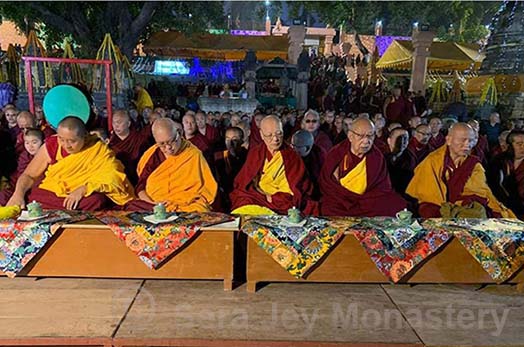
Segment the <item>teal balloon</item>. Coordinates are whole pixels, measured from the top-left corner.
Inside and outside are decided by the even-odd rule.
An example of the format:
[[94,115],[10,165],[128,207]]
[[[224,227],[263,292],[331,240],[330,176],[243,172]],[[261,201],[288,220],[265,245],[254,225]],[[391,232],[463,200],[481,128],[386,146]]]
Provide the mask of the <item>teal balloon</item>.
[[80,119],[86,124],[90,115],[90,105],[85,95],[76,87],[69,85],[59,85],[48,91],[43,100],[43,110],[47,121],[52,127],[56,129],[59,123],[65,118],[69,116],[74,116]]

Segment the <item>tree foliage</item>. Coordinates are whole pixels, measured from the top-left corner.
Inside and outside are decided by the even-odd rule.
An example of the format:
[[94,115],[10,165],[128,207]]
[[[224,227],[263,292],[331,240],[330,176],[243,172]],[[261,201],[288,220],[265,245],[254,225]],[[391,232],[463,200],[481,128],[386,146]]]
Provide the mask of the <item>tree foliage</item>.
[[223,2],[189,2],[185,1],[159,2],[142,2],[136,1],[130,2],[112,1],[90,2],[63,2],[59,1],[35,2],[0,2],[0,14],[2,18],[14,21],[20,30],[25,32],[36,27],[39,31],[39,35],[45,40],[47,48],[60,46],[65,37],[69,37],[81,48],[79,56],[93,57],[101,43],[106,32],[110,33],[113,39],[125,55],[130,56],[138,43],[148,37],[153,32],[166,29],[179,30],[186,32],[205,31],[209,26],[218,27],[224,27]]
[[383,26],[383,35],[391,35],[410,36],[413,28],[413,23],[428,24],[437,33],[437,37],[444,40],[471,42],[481,39],[488,33],[486,27],[501,5],[503,1],[455,1],[447,2],[425,1],[315,1],[299,1],[295,2],[289,2],[296,14],[306,11],[316,13],[322,21],[329,24],[333,27],[343,26],[345,30],[350,32],[355,30],[361,34],[373,34],[375,23],[381,19]]

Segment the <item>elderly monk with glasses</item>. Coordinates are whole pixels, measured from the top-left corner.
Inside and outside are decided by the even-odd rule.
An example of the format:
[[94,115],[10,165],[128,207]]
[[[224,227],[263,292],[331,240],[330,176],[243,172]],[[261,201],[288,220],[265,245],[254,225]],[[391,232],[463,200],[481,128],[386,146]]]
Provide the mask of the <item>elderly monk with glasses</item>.
[[232,204],[233,214],[287,214],[288,209],[295,207],[307,214],[318,214],[318,203],[312,200],[313,185],[309,179],[306,169],[299,155],[284,143],[283,127],[280,119],[274,116],[267,116],[260,122],[260,133],[263,143],[250,149],[245,163],[235,179],[234,184],[234,189],[230,195]]
[[201,151],[187,140],[183,139],[176,123],[168,118],[160,118],[153,123],[152,131],[156,144],[147,150],[139,161],[137,171],[139,179],[135,190],[139,199],[126,205],[126,209],[138,211],[152,210],[155,204],[163,202],[168,212],[205,212],[210,211],[217,192],[217,184]]
[[406,201],[393,190],[387,169],[387,164],[383,155],[373,143],[375,138],[375,131],[374,124],[368,118],[357,118],[348,130],[348,138],[333,148],[328,154],[320,174],[321,206],[321,214],[328,216],[393,216],[408,205]]
[[322,148],[327,152],[331,149],[333,145],[331,140],[327,134],[320,129],[320,119],[319,115],[316,111],[309,109],[305,114],[302,120],[302,129],[308,131],[313,135],[314,139],[314,143],[318,146]]
[[419,124],[415,129],[413,133],[413,137],[410,139],[407,150],[409,155],[412,157],[412,166],[411,170],[414,170],[417,165],[423,161],[434,148],[429,145],[430,140],[432,135],[429,126],[424,124]]

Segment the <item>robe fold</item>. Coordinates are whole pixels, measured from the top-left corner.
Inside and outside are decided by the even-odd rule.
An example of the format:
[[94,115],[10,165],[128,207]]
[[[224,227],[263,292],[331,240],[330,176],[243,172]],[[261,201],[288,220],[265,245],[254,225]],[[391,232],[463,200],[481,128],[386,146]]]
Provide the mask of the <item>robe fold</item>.
[[327,152],[333,147],[333,144],[331,140],[327,134],[320,130],[319,130],[317,134],[314,139],[314,144],[322,148]]
[[287,210],[293,207],[297,208],[309,215],[318,215],[318,203],[310,198],[313,192],[313,186],[306,172],[306,169],[299,155],[292,149],[284,145],[279,152],[282,156],[283,168],[289,189],[292,194],[281,191],[271,194],[272,202],[268,202],[266,197],[260,190],[258,186],[258,181],[263,172],[264,165],[273,158],[264,143],[249,150],[246,162],[235,179],[234,184],[234,189],[230,195],[233,210],[246,205],[256,205],[268,208],[273,211],[280,214],[287,214]]
[[417,167],[413,178],[407,188],[406,193],[419,201],[419,214],[424,218],[440,217],[440,207],[446,202],[462,205],[475,201],[481,203],[486,209],[488,216],[494,217],[515,218],[513,213],[497,200],[488,186],[483,168],[477,157],[469,156],[457,169],[450,157],[448,146],[442,146],[433,152],[421,163]]
[[144,190],[151,199],[156,202],[165,202],[167,210],[171,212],[179,211],[186,212],[205,212],[209,211],[217,193],[217,184],[206,161],[200,151],[187,140],[183,140],[179,151],[176,155],[166,157],[156,144],[146,151],[139,162],[137,170],[139,181],[135,192]]
[[444,134],[440,133],[436,136],[431,136],[430,141],[429,139],[429,144],[431,148],[436,149],[440,147],[446,143],[445,137]]
[[[106,144],[102,143],[96,136],[89,136],[83,149],[79,153],[69,154],[59,145],[57,135],[46,139],[45,145],[51,159],[51,164],[47,167],[44,178],[31,195],[38,195],[38,190],[43,190],[53,193],[55,197],[64,198],[80,186],[85,185],[87,190],[83,200],[96,193],[104,195],[118,205],[123,205],[134,198],[133,189],[125,174],[123,166]],[[45,205],[46,201],[42,199],[35,199]]]
[[220,133],[218,129],[206,123],[206,127],[205,134],[200,133],[206,138],[208,143],[211,148],[214,148],[220,141]]
[[250,133],[249,140],[249,148],[252,148],[257,146],[261,144],[263,144],[263,140],[260,134],[260,130],[256,124],[255,116],[254,118],[253,116],[251,123]]
[[[369,217],[380,216],[393,216],[399,211],[405,208],[408,203],[393,190],[390,180],[385,159],[383,155],[375,145],[363,158],[359,158],[351,153],[349,139],[345,141],[334,147],[328,154],[320,174],[321,206],[322,215],[331,216],[365,216]],[[356,178],[355,185],[360,187],[353,189],[359,191],[365,179],[365,190],[360,194],[352,191],[343,186],[341,182],[343,178],[349,179],[348,174],[360,164],[365,158],[365,167],[365,178],[360,175]],[[338,178],[333,174],[338,170]],[[347,186],[352,183],[344,181]]]
[[135,130],[131,130],[128,136],[122,140],[116,134],[112,134],[110,139],[109,146],[115,153],[117,159],[121,161],[124,166],[126,175],[132,184],[136,185],[138,181],[138,176],[136,172],[138,162],[143,153],[150,147],[149,138],[149,134],[146,132],[140,132]]

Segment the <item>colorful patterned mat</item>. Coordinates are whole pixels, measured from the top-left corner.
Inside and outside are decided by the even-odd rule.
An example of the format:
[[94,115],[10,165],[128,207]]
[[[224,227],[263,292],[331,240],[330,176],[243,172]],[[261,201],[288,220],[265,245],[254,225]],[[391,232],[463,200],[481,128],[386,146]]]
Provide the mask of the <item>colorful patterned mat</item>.
[[429,219],[422,222],[422,224],[414,220],[412,224],[406,224],[401,222],[394,218],[362,218],[358,223],[351,226],[350,229],[369,255],[380,271],[392,281],[396,283],[398,282],[415,267],[445,244],[452,236],[446,231],[446,227],[441,225],[434,220]]
[[483,268],[493,279],[499,283],[506,281],[517,271],[521,268],[524,263],[524,222],[514,219],[459,219],[439,222],[453,234],[476,260],[480,263]]
[[[196,236],[200,228],[234,220],[234,217],[225,214],[212,212],[206,213],[180,213],[179,218],[171,222],[163,224],[153,224],[145,220],[144,217],[152,213],[148,213],[108,211],[94,214],[103,223],[108,225],[117,237],[150,268],[155,269],[159,267],[163,261],[172,255]],[[172,216],[168,213],[168,217]]]
[[44,211],[44,213],[49,213],[49,216],[35,221],[27,222],[22,222],[12,219],[0,221],[0,270],[5,273],[8,277],[13,278],[28,264],[30,260],[44,248],[46,244],[52,237],[57,229],[64,224],[80,221],[89,218],[89,214],[67,211]]
[[305,225],[301,226],[290,225],[287,221],[287,217],[274,215],[276,216],[247,217],[242,227],[242,231],[248,235],[279,264],[291,274],[297,278],[304,278],[312,268],[336,243],[344,235],[344,229],[334,229],[327,220],[312,217],[308,217]]

